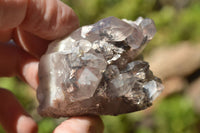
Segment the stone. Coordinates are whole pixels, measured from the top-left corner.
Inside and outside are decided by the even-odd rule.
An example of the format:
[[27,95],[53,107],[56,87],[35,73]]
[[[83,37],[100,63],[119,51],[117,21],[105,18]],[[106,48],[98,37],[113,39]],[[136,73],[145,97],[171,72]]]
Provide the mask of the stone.
[[115,115],[137,111],[144,109],[152,105],[152,101],[159,95],[164,88],[159,78],[155,77],[149,68],[149,64],[141,59],[139,55],[148,41],[152,39],[156,31],[154,23],[151,19],[144,19],[140,17],[137,21],[124,20],[113,17],[108,17],[97,22],[97,23],[79,28],[68,36],[55,41],[50,44],[46,53],[41,58],[39,65],[39,86],[37,90],[37,96],[39,103],[38,111],[40,115],[51,117],[64,117],[82,115]]
[[[200,68],[200,47],[199,43],[197,44],[192,44],[188,42],[182,42],[174,46],[167,46],[154,49],[145,59],[149,62],[150,66],[150,69],[158,76],[164,80],[166,79],[166,80],[172,77],[186,77],[188,76]],[[166,64],[170,64],[171,65],[166,65]],[[187,64],[185,65],[182,64]]]

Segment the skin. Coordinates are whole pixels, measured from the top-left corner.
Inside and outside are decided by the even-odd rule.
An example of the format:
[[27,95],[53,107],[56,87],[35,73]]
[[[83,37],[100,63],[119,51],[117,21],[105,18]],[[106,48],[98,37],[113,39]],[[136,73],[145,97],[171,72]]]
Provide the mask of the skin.
[[[38,85],[38,61],[43,54],[46,50],[48,45],[51,41],[61,37],[67,35],[74,30],[79,27],[79,22],[77,16],[71,8],[64,4],[59,0],[0,0],[0,77],[4,77],[17,76],[29,84],[32,88],[36,89]],[[12,93],[5,89],[0,88],[0,123],[8,133],[34,133],[38,131],[37,123],[27,113],[20,104]],[[96,116],[83,116],[81,117],[73,117],[61,123],[53,132],[56,133],[103,133],[103,124],[100,118]],[[12,38],[14,44],[9,42]]]

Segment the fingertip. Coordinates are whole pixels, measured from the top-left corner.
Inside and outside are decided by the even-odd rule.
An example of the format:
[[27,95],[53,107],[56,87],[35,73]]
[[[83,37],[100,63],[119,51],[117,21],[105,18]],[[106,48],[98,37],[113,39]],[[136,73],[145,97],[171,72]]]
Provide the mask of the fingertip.
[[24,51],[20,49],[18,49],[18,57],[19,55],[17,63],[18,69],[16,70],[17,76],[23,80],[30,85],[33,89],[37,89],[38,83],[39,82],[38,79],[38,66],[39,62],[38,59],[37,59],[31,55]]
[[17,100],[15,96],[9,91],[5,89],[1,89],[0,87],[0,103],[1,107],[0,112],[0,122],[3,128],[9,133],[36,133],[37,131],[37,125],[34,121],[26,112],[21,105]]
[[47,48],[49,43],[54,40],[68,35],[79,27],[79,20],[76,14],[71,7],[70,7],[59,0],[48,1],[44,1],[37,0],[33,1],[30,1],[27,8],[27,13],[25,18],[23,21],[15,31],[13,35],[14,39],[15,42],[20,46],[27,52],[34,56],[34,57],[39,58],[44,54]]
[[54,133],[103,133],[103,130],[104,128],[102,120],[97,116],[80,116],[78,117],[72,117],[69,119],[61,123],[54,131]]
[[36,90],[38,86],[38,81],[39,83],[38,78],[38,63],[39,65],[38,61],[32,61],[34,62],[30,62],[24,65],[22,69],[22,75],[26,81],[32,88]]
[[26,81],[29,85],[35,89],[37,88],[38,84],[38,66],[39,60],[34,57],[18,47],[12,44],[0,44],[0,76],[7,76],[5,77],[13,76],[17,76]]
[[37,133],[38,129],[37,125],[34,120],[30,117],[29,116],[21,115],[17,121],[17,123],[16,127],[17,133]]

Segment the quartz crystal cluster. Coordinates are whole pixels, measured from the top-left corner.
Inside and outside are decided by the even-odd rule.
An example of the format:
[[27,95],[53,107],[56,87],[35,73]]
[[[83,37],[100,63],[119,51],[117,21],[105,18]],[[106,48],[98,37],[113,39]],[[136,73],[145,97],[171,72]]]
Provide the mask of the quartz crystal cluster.
[[152,39],[156,31],[154,23],[151,19],[144,19],[140,17],[135,21],[132,21],[124,19],[121,20],[114,17],[108,17],[97,22],[97,23],[79,28],[70,35],[62,39],[54,41],[50,44],[46,54],[42,56],[39,65],[39,86],[37,90],[37,96],[39,103],[38,111],[43,116],[58,117],[65,116],[88,115],[115,115],[132,112],[144,109],[151,106],[152,102],[162,91],[163,87],[160,79],[154,76],[152,72],[149,69],[148,63],[143,60],[140,54],[148,41]]

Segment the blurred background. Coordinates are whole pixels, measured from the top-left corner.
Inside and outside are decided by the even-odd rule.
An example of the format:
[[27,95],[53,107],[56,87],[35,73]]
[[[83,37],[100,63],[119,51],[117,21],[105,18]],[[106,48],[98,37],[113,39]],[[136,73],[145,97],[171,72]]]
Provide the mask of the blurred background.
[[[105,126],[105,133],[200,133],[200,1],[198,0],[62,0],[73,8],[79,17],[81,25],[91,24],[105,17],[112,16],[134,20],[140,16],[150,18],[154,20],[157,28],[157,32],[154,38],[147,46],[144,51],[144,59],[150,63],[151,69],[154,73],[156,75],[162,79],[165,87],[165,89],[159,98],[157,98],[152,107],[146,110],[117,116],[102,116]],[[38,104],[36,100],[35,92],[27,85],[22,82],[17,78],[0,78],[0,87],[6,88],[13,92],[19,100],[23,106],[39,124],[39,133],[50,133],[64,118],[57,119],[47,118],[41,118],[37,113],[36,109]],[[4,133],[3,129],[0,126],[0,133]]]

